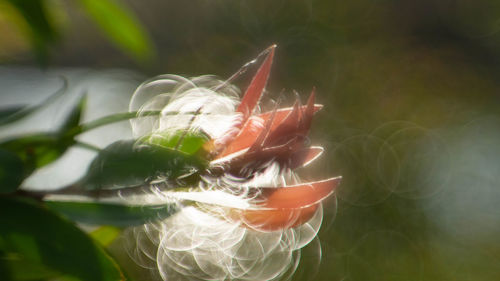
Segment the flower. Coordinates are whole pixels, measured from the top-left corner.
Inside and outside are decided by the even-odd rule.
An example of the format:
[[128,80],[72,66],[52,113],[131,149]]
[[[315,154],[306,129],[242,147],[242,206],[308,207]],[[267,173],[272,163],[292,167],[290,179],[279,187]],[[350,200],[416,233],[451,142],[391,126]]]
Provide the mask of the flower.
[[[226,81],[220,81],[210,76],[197,77],[190,80],[178,76],[168,75],[160,76],[146,82],[138,88],[131,101],[131,110],[149,111],[161,110],[161,117],[147,117],[132,121],[134,132],[140,140],[157,144],[175,143],[175,149],[183,149],[206,159],[209,163],[206,171],[198,171],[201,179],[198,185],[182,191],[151,185],[155,196],[170,202],[190,202],[179,213],[161,222],[148,224],[140,230],[134,229],[137,244],[133,248],[136,256],[154,261],[161,276],[165,280],[174,275],[199,279],[238,279],[255,280],[280,278],[287,272],[293,272],[298,263],[297,250],[308,244],[316,235],[322,220],[322,201],[332,195],[341,177],[312,182],[302,183],[294,170],[307,165],[323,153],[322,147],[309,145],[307,136],[314,114],[323,107],[315,103],[315,94],[313,90],[306,104],[302,106],[298,99],[292,107],[279,108],[259,114],[259,104],[268,80],[276,46],[272,46],[262,53],[266,56],[240,101],[238,97],[238,89]],[[201,147],[192,151],[185,143],[189,140],[189,135],[204,139]],[[146,240],[156,246],[152,252],[140,242]],[[144,264],[144,259],[139,259],[140,264]]]

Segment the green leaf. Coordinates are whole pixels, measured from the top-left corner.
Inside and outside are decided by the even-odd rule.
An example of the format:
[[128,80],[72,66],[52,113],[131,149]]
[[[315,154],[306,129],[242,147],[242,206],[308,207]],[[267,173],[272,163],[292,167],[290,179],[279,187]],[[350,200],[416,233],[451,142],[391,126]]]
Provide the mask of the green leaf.
[[108,37],[120,48],[126,53],[132,56],[139,61],[143,61],[149,59],[153,56],[153,47],[150,39],[145,29],[131,11],[119,1],[109,0],[78,0],[88,14],[97,24]]
[[157,180],[164,182],[171,186],[179,187],[184,186],[197,185],[200,179],[199,172],[207,167],[207,162],[201,158],[178,151],[157,145],[139,144],[132,140],[118,141],[110,145],[101,151],[91,164],[87,173],[81,183],[86,189],[115,189],[127,187],[141,186]]
[[152,135],[146,138],[144,141],[145,142],[181,151],[188,154],[192,155],[198,152],[208,140],[209,138],[207,135],[200,132],[192,132],[178,131],[177,134],[162,135],[161,133]]
[[[123,275],[116,264],[96,242],[72,224],[47,210],[26,200],[22,201],[10,198],[0,197],[0,280],[14,280],[45,279],[56,273],[65,276],[70,276],[83,281],[124,280]],[[28,272],[29,268],[36,271]]]
[[12,152],[23,161],[25,169],[25,177],[29,176],[36,168],[42,167],[52,162],[57,159],[73,144],[73,140],[65,140],[55,134],[37,134],[35,135],[30,135],[8,140],[0,144],[0,149],[6,150]]
[[52,201],[46,201],[45,203],[48,208],[62,214],[70,219],[74,221],[95,225],[109,225],[121,227],[139,225],[152,221],[166,218],[179,211],[175,204],[169,205],[164,204],[162,205],[142,206],[124,205],[107,203],[93,202]]
[[95,230],[90,233],[90,235],[92,238],[100,243],[100,245],[107,247],[108,246],[118,237],[122,230],[120,228],[106,225],[107,226],[101,226]]
[[0,148],[0,193],[7,193],[14,192],[20,186],[25,176],[24,162],[15,154],[9,151],[4,150]]
[[52,279],[60,275],[57,271],[52,270],[48,268],[39,262],[32,261],[24,256],[17,253],[7,253],[1,250],[0,251],[0,259],[2,259],[0,262],[0,277],[10,276],[8,277],[10,278],[5,280],[29,280]]
[[133,112],[119,113],[103,117],[89,122],[85,124],[81,124],[69,132],[70,135],[75,136],[81,133],[86,132],[99,127],[130,119],[139,118],[150,116],[159,115],[162,111],[151,111],[141,112],[141,115],[139,116],[137,111]]
[[57,41],[59,34],[55,27],[51,22],[50,16],[47,10],[46,1],[42,0],[32,0],[28,1],[24,0],[7,0],[11,5],[16,8],[26,22],[29,27],[30,34],[29,35],[36,55],[39,61],[43,65],[47,64],[49,54],[49,46]]
[[82,96],[79,102],[71,109],[69,114],[57,133],[43,133],[25,136],[8,140],[0,143],[0,149],[14,153],[24,164],[24,176],[27,177],[36,169],[44,166],[54,161],[64,154],[69,147],[75,144],[74,136],[70,133],[79,128],[81,114],[86,102],[86,96]]
[[81,96],[78,102],[74,105],[63,124],[61,126],[59,130],[59,134],[64,135],[66,134],[69,138],[73,138],[73,136],[69,134],[73,130],[74,130],[78,129],[80,122],[82,113],[85,107],[87,99],[85,94],[84,96]]

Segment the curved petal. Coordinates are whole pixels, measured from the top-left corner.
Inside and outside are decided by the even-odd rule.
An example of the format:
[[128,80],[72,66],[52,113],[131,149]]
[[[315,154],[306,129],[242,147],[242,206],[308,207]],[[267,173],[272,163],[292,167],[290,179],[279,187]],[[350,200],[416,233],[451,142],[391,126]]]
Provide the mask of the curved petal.
[[324,151],[323,147],[317,146],[312,146],[298,151],[292,154],[290,158],[290,164],[289,166],[291,170],[298,168],[303,167],[308,165],[320,156]]
[[262,231],[273,231],[296,227],[301,225],[313,217],[320,204],[316,204],[305,208],[297,209],[282,209],[260,210],[248,210],[239,213],[239,220],[247,226],[254,229]]
[[[248,120],[242,128],[240,132],[236,137],[225,149],[217,158],[221,158],[237,152],[248,148],[252,146],[256,141],[258,137],[264,129],[263,123],[264,124],[270,120],[273,111],[264,113],[257,115],[254,119],[253,117]],[[277,109],[274,118],[270,128],[271,131],[275,130],[286,118],[290,115],[294,108],[292,107]],[[313,104],[313,113],[318,112],[323,106],[319,104]],[[307,112],[308,105],[300,106],[300,110],[303,112]]]
[[315,182],[280,188],[263,188],[261,198],[264,202],[255,209],[232,209],[229,214],[232,219],[239,220],[248,227],[264,231],[270,231],[294,227],[298,226],[308,221],[314,214],[322,201],[330,196],[338,185],[342,177],[337,177],[326,180]]
[[262,196],[264,203],[261,207],[272,209],[293,209],[304,208],[318,203],[330,196],[341,181],[341,177],[336,177],[325,180],[280,188],[267,188],[263,189]]
[[217,148],[216,150],[220,157],[221,151],[223,155],[228,144],[233,143],[235,138],[242,134],[242,128],[247,124],[265,89],[270,72],[276,46],[277,45],[272,45],[266,50],[268,53],[264,61],[258,69],[251,82],[244,94],[241,101],[236,110],[237,113],[241,113],[241,118],[227,134],[222,138],[218,140]]
[[274,46],[269,47],[269,52],[265,60],[262,64],[253,78],[243,97],[241,102],[236,111],[243,114],[243,124],[252,113],[255,107],[258,103],[264,91],[269,76],[272,63],[274,55],[274,51],[277,45],[272,45]]

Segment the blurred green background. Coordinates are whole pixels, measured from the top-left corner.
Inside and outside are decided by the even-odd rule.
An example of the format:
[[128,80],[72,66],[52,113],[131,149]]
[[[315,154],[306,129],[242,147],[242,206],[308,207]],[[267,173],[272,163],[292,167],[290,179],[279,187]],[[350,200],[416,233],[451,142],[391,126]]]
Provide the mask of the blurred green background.
[[[99,82],[115,92],[107,111],[117,111],[116,102],[124,109],[133,90],[145,77],[169,72],[189,76],[208,74],[228,77],[262,50],[275,42],[278,46],[268,89],[275,98],[283,88],[292,103],[292,89],[306,96],[314,85],[317,90],[317,100],[326,106],[316,117],[311,138],[312,143],[325,146],[326,151],[321,160],[299,173],[307,180],[339,175],[345,177],[335,199],[325,206],[326,215],[319,235],[322,251],[321,263],[317,258],[318,248],[312,245],[305,249],[295,280],[500,280],[500,95],[500,1],[430,0],[393,0],[315,1],[309,0],[237,1],[233,0],[159,1],[146,0],[136,1],[86,1],[35,1],[39,9],[26,8],[23,3],[31,1],[0,0],[0,104],[14,103],[17,96],[24,95],[24,101],[40,100],[36,89],[57,74],[73,77],[70,81],[81,81],[91,73],[100,78]],[[101,73],[120,68],[120,84],[113,75],[103,77]],[[91,91],[95,80],[86,81],[86,87]],[[23,84],[33,85],[29,93],[24,92]],[[106,104],[98,109],[106,112]]]

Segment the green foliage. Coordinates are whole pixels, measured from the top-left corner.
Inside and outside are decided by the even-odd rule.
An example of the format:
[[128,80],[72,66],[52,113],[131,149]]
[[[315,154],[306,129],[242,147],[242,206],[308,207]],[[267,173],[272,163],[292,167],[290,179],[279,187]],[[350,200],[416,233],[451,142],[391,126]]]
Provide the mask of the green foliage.
[[191,132],[179,131],[173,135],[166,135],[158,134],[152,135],[146,138],[145,142],[158,145],[164,147],[178,150],[188,154],[192,155],[200,151],[205,143],[208,141],[208,136],[200,132]]
[[51,17],[47,10],[47,1],[41,0],[32,0],[28,1],[22,0],[6,0],[14,7],[15,7],[24,19],[29,27],[29,36],[33,46],[33,49],[38,60],[43,65],[47,65],[49,54],[49,46],[55,43],[59,38],[59,33],[51,21]]
[[146,32],[135,17],[133,13],[118,1],[110,0],[102,0],[98,1],[90,0],[79,0],[78,2],[83,6],[85,10],[92,18],[109,38],[121,49],[139,61],[150,59],[153,54],[153,49],[151,41]]
[[199,171],[205,168],[207,164],[206,161],[196,156],[189,155],[180,151],[152,144],[138,143],[132,139],[126,141],[118,141],[103,149],[93,161],[90,166],[86,177],[82,180],[81,184],[87,189],[93,190],[98,189],[112,189],[137,186],[141,186],[155,180],[161,179],[161,180],[169,183],[173,183],[177,186],[183,186],[199,182]]
[[[78,134],[106,125],[114,123],[125,120],[127,120],[139,117],[137,111],[132,112],[119,113],[108,116],[103,117],[85,124],[81,124],[81,125],[74,128],[67,133],[75,136]],[[141,117],[156,115],[160,115],[160,111],[149,111],[147,112],[141,112],[140,118]]]
[[[82,8],[104,33],[108,39],[126,54],[130,56],[138,62],[143,62],[150,59],[154,56],[154,48],[151,40],[145,29],[140,22],[130,10],[120,0],[102,0],[98,1],[90,0],[79,0],[78,2]],[[36,58],[43,67],[48,64],[50,57],[50,49],[63,37],[60,27],[54,24],[55,20],[50,10],[54,4],[47,0],[6,0],[20,15],[27,27],[28,31],[28,36],[31,42]]]
[[31,202],[9,199],[0,197],[0,257],[0,280],[37,280],[59,276],[67,276],[82,280],[94,281],[103,280],[124,280],[123,275],[113,260],[88,236],[72,224],[49,211]]
[[15,153],[24,163],[26,168],[27,176],[33,172],[37,168],[42,167],[56,160],[65,152],[67,148],[73,144],[72,140],[61,139],[57,134],[37,134],[35,135],[25,136],[13,139],[0,143],[0,148]]
[[[83,95],[80,99],[78,103],[71,109],[66,119],[60,127],[58,133],[62,136],[66,136],[73,130],[79,126],[83,110],[84,110],[86,103],[86,99],[87,101],[86,95]],[[69,137],[73,137],[71,134]]]
[[49,268],[44,265],[40,262],[31,260],[31,259],[17,253],[7,253],[0,249],[0,257],[3,259],[0,262],[0,278],[7,278],[2,280],[16,281],[33,280],[43,280],[52,279],[59,276],[61,274]]
[[0,149],[0,193],[7,193],[14,192],[19,186],[22,182],[25,174],[23,162],[16,154],[6,150]]
[[[206,168],[207,162],[196,154],[207,140],[204,134],[179,134],[170,139],[149,143],[133,141],[117,141],[99,152],[82,181],[60,191],[43,191],[38,193],[18,190],[23,180],[36,170],[60,158],[66,150],[77,143],[75,139],[79,134],[101,126],[137,117],[137,112],[122,113],[104,117],[86,124],[79,124],[87,100],[84,95],[70,110],[66,118],[55,132],[21,136],[2,141],[0,147],[0,280],[124,280],[124,276],[116,264],[94,241],[108,246],[122,231],[117,227],[134,226],[165,218],[177,212],[180,208],[176,203],[143,206],[137,205],[104,203],[93,200],[107,191],[112,196],[118,196],[118,192],[141,192],[140,187],[156,179],[161,179],[177,187],[195,184],[199,181],[199,172]],[[0,124],[8,125],[27,116],[60,94],[60,91],[39,105],[31,107],[16,107],[0,112]],[[32,197],[40,200],[52,193],[60,193],[68,195],[87,195],[89,201],[73,200],[36,202],[22,197]],[[105,225],[89,236],[55,213],[59,214],[73,221],[95,225]],[[145,116],[159,114],[159,112],[149,112]]]
[[[54,191],[43,190],[38,192],[19,190],[22,181],[35,171],[57,160],[71,147],[75,145],[90,147],[75,140],[80,134],[101,126],[133,118],[140,118],[135,111],[104,117],[85,124],[80,123],[86,104],[86,97],[82,96],[73,106],[57,130],[53,132],[19,136],[0,142],[0,280],[125,280],[124,276],[114,261],[97,244],[108,245],[121,233],[121,227],[137,226],[152,221],[164,219],[176,213],[182,207],[175,203],[156,205],[136,205],[119,202],[106,203],[95,200],[104,197],[112,198],[122,194],[142,194],[144,186],[156,181],[164,183],[166,188],[179,188],[197,185],[200,179],[200,173],[206,169],[208,164],[204,156],[203,146],[209,139],[204,133],[180,131],[173,136],[158,136],[137,140],[118,141],[99,151],[82,180],[71,186]],[[0,112],[0,125],[9,125],[29,115],[64,92],[67,86],[37,106],[11,108]],[[103,226],[89,236],[65,219],[77,222]],[[142,113],[142,116],[158,115],[157,111]],[[67,195],[64,200],[57,196],[45,197],[59,194]],[[85,195],[87,200],[70,196]]]
[[179,211],[175,204],[169,205],[165,204],[161,205],[149,205],[145,206],[133,205],[127,205],[107,203],[93,202],[78,202],[56,201],[48,201],[44,203],[48,208],[61,214],[74,221],[95,225],[109,225],[121,227],[140,225],[152,221],[166,218]]
[[[36,169],[51,163],[63,155],[65,151],[75,143],[74,136],[68,133],[78,127],[80,120],[82,111],[84,107],[86,99],[84,95],[80,100],[71,110],[67,118],[57,132],[53,133],[43,133],[15,138],[0,143],[0,149],[13,154],[24,163],[24,169],[21,170],[24,178],[30,175]],[[7,161],[17,161],[15,160],[4,160]],[[13,159],[12,157],[7,159]]]
[[108,246],[118,237],[121,232],[121,229],[117,227],[111,226],[101,226],[95,230],[90,233],[90,235],[94,240],[98,241],[100,245],[107,247]]

